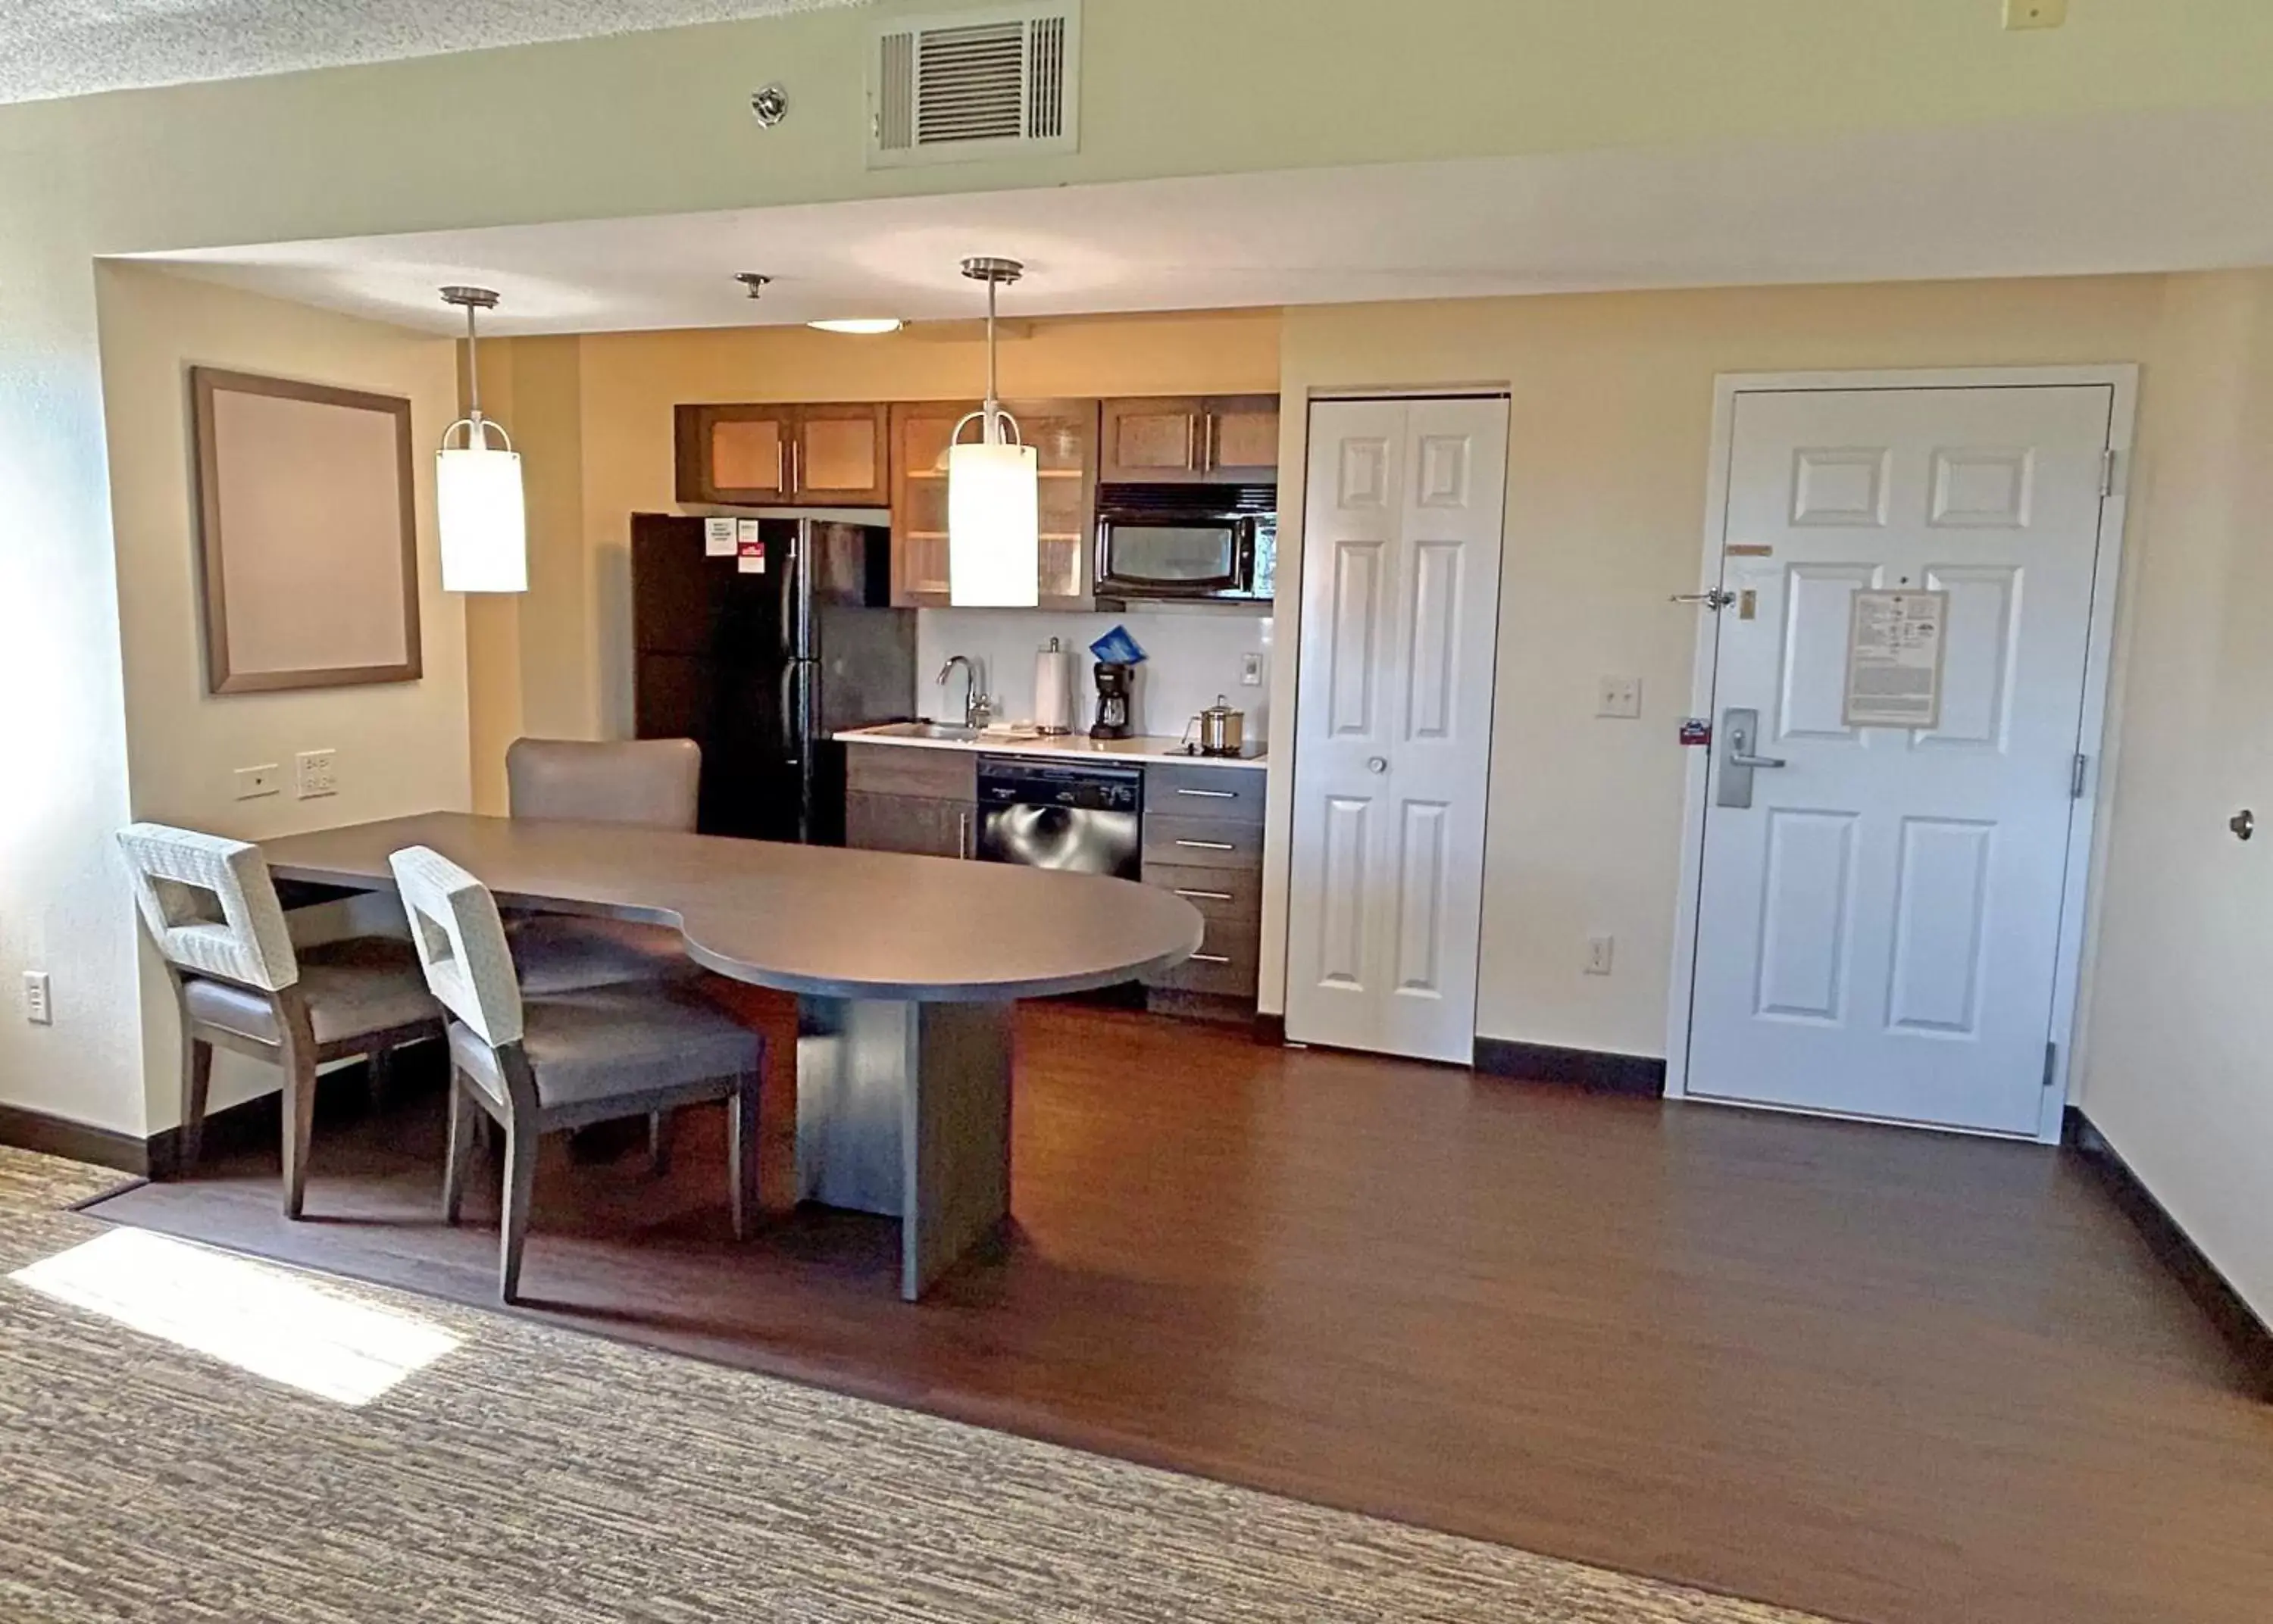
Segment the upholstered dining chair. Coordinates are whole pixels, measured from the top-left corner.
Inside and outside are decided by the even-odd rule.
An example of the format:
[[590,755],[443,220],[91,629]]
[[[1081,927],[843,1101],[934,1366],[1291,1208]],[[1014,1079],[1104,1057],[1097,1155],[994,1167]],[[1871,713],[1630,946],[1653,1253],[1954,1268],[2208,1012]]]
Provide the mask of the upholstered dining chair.
[[180,1164],[194,1166],[201,1149],[214,1051],[217,1046],[276,1063],[283,1073],[281,1176],[284,1211],[293,1219],[303,1216],[318,1067],[336,1059],[365,1058],[378,1075],[401,1044],[443,1036],[443,1007],[428,992],[411,945],[396,938],[366,936],[296,948],[274,880],[257,845],[154,823],[139,823],[118,831],[142,918],[171,978],[180,1012],[184,1049]]
[[[506,760],[510,816],[519,819],[579,820],[689,832],[696,827],[701,756],[699,745],[688,739],[592,742],[521,737],[509,745]],[[666,926],[553,914],[518,911],[508,919],[509,937],[524,992],[535,996],[629,981],[693,975],[678,932]]]
[[540,1135],[605,1119],[721,1099],[730,1102],[730,1201],[734,1235],[746,1239],[757,1206],[759,1103],[765,1042],[678,983],[624,984],[546,995],[523,994],[494,897],[474,875],[426,847],[395,852],[390,859],[429,988],[452,1014],[447,1035],[453,1069],[443,1203],[446,1222],[457,1223],[474,1145],[475,1111],[502,1126],[506,1138],[499,1278],[501,1300],[516,1302]]

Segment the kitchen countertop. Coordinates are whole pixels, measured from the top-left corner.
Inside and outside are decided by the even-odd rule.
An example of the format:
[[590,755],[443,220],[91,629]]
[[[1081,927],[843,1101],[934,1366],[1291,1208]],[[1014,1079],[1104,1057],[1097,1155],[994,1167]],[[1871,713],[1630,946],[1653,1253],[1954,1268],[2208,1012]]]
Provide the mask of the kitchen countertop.
[[986,754],[1025,755],[1048,759],[1168,764],[1261,770],[1267,765],[1260,745],[1253,745],[1239,758],[1187,754],[1175,737],[1140,736],[1112,740],[1091,739],[1084,733],[1049,737],[1017,730],[989,733],[970,739],[915,737],[892,733],[888,723],[881,728],[847,730],[833,736],[842,743],[949,750]]

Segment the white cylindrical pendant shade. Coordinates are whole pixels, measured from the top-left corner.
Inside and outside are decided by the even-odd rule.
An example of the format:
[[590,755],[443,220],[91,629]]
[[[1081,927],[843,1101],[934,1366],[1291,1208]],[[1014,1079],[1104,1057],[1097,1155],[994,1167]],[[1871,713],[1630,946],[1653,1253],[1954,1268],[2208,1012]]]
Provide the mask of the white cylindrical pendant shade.
[[442,585],[446,592],[515,593],[528,590],[527,535],[521,458],[515,452],[476,446],[439,452],[437,498]]
[[1014,444],[954,444],[949,455],[949,599],[957,607],[1032,607],[1039,602],[1039,458],[1034,448]]

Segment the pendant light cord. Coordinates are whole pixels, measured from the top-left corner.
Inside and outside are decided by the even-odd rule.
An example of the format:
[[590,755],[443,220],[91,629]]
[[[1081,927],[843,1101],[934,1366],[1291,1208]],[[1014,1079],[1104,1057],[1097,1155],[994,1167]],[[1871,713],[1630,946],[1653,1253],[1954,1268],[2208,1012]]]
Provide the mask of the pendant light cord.
[[1002,444],[1003,437],[1000,422],[1001,415],[998,396],[996,341],[996,314],[998,283],[990,278],[987,282],[987,326],[986,329],[987,382],[983,434],[985,444]]
[[474,438],[478,442],[483,417],[479,403],[478,345],[476,326],[476,309],[470,301],[466,306],[468,329],[469,417],[474,427]]

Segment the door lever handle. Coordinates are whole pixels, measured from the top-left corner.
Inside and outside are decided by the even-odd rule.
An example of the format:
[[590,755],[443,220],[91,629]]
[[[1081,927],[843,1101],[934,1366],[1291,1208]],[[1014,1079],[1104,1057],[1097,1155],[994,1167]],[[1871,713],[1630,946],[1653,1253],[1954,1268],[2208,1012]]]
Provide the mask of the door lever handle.
[[1786,759],[1753,755],[1733,748],[1726,760],[1730,766],[1753,769],[1786,767],[1789,764]]

